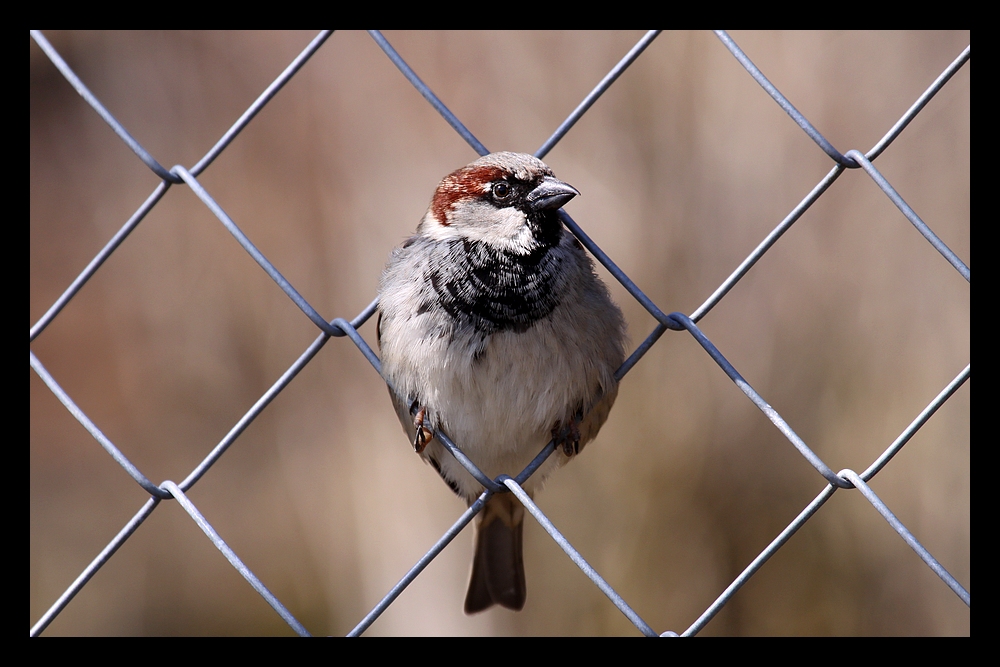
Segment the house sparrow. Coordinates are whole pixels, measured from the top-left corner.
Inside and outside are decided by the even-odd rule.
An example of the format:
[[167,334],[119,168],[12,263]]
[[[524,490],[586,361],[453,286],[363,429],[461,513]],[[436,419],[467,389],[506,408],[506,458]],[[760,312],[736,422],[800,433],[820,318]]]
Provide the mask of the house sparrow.
[[[492,153],[444,177],[414,235],[393,252],[381,279],[378,326],[382,371],[399,419],[419,455],[434,467],[451,489],[470,504],[485,490],[433,436],[441,429],[487,476],[518,475],[553,437],[558,449],[524,485],[530,495],[540,488],[544,478],[579,452],[604,424],[618,392],[615,372],[625,358],[625,322],[580,243],[562,226],[556,211],[580,192],[554,177],[550,168],[533,156],[509,152]],[[511,493],[492,495],[477,518],[474,557],[464,612],[471,614],[497,604],[519,611],[526,597],[522,550],[524,508]]]

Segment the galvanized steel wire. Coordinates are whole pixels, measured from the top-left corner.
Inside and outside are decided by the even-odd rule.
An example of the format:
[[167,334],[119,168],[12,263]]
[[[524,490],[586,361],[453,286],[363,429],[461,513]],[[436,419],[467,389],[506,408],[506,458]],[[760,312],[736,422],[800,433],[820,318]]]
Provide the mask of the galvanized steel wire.
[[[318,337],[232,428],[183,481],[154,484],[111,441],[60,386],[31,349],[28,365],[71,413],[150,498],[31,628],[31,637],[40,634],[163,500],[176,500],[240,574],[299,636],[310,634],[227,545],[186,494],[250,424],[315,356],[331,337],[348,337],[380,374],[379,358],[357,332],[376,311],[377,298],[353,319],[325,319],[264,256],[197,178],[333,33],[320,32],[191,169],[179,165],[167,170],[140,144],[85,85],[38,30],[30,34],[59,71],[147,167],[162,180],[145,201],[29,331],[29,346],[162,198],[172,185],[187,184],[253,259],[319,329]],[[658,323],[620,368],[616,377],[623,378],[667,330],[687,331],[827,483],[813,501],[776,537],[681,635],[696,635],[764,563],[839,489],[856,489],[961,600],[971,606],[969,593],[927,550],[871,489],[868,483],[970,376],[970,365],[961,370],[867,469],[860,474],[848,469],[834,472],[730,363],[697,324],[828,188],[847,169],[863,169],[918,231],[968,282],[971,270],[913,210],[872,163],[972,55],[967,46],[867,154],[855,149],[839,152],[760,71],[727,33],[717,30],[717,37],[756,81],[835,163],[831,170],[692,314],[664,313],[563,210],[562,222]],[[641,633],[648,636],[677,636],[676,631],[655,631],[579,553],[520,487],[556,448],[551,441],[523,472],[489,480],[445,433],[437,433],[440,440],[487,490],[359,623],[349,634],[360,635],[479,512],[492,493],[513,493],[550,536]],[[660,31],[648,31],[536,151],[538,158],[546,155],[626,69],[651,45]],[[489,151],[416,74],[379,31],[369,31],[375,41],[409,81],[479,155]]]

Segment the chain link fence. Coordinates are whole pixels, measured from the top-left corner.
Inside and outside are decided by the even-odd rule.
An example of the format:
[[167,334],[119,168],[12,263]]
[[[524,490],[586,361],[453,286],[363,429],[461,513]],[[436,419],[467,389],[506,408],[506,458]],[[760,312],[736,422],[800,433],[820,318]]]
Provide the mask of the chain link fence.
[[[640,633],[649,636],[692,636],[701,631],[751,578],[838,490],[856,490],[915,553],[967,606],[971,603],[968,590],[940,564],[868,484],[970,376],[970,365],[959,371],[877,458],[861,471],[832,469],[741,374],[698,325],[812,205],[848,170],[862,169],[922,237],[968,282],[970,268],[939,238],[873,164],[929,102],[970,59],[971,47],[964,48],[871,149],[839,151],[761,72],[726,32],[718,31],[717,38],[746,71],[832,161],[831,169],[707,298],[690,314],[663,311],[565,211],[561,213],[564,224],[657,323],[617,373],[623,379],[669,330],[688,333],[758,409],[825,482],[825,487],[686,628],[653,628],[583,556],[520,487],[555,449],[551,442],[527,469],[491,481],[461,452],[461,445],[441,436],[443,443],[487,490],[348,634],[362,635],[475,516],[492,493],[513,493],[574,564],[603,592]],[[190,490],[252,423],[332,338],[348,338],[378,374],[380,360],[358,331],[376,311],[377,298],[351,320],[339,317],[327,321],[264,255],[205,186],[202,174],[329,39],[331,32],[319,33],[193,167],[165,167],[136,140],[79,78],[40,31],[30,35],[63,76],[161,182],[30,330],[29,345],[33,343],[175,185],[186,185],[211,212],[237,242],[319,331],[314,341],[233,426],[225,436],[181,481],[152,482],[115,444],[60,385],[33,350],[29,351],[29,366],[73,416],[150,498],[32,626],[29,634],[39,636],[165,499],[176,501],[245,580],[299,636],[310,633],[227,544],[189,497]],[[649,31],[629,50],[534,154],[543,159],[616,81],[655,41],[660,31]],[[417,75],[381,33],[372,30],[369,34],[395,66],[457,133],[480,155],[490,152]]]

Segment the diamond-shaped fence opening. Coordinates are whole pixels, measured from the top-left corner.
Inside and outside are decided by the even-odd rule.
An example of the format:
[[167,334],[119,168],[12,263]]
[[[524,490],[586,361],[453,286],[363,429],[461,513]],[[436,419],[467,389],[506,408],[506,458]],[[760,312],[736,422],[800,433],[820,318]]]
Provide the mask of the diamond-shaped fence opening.
[[[970,48],[952,46],[967,34],[746,35],[746,53],[730,35],[440,35],[433,39],[320,33],[295,56],[277,35],[70,36],[32,33],[31,443],[31,635],[64,621],[67,632],[274,632],[282,619],[295,633],[432,632],[635,632],[652,635],[719,633],[967,633],[969,624],[969,357],[968,140]],[[491,481],[464,460],[491,493],[514,493],[537,522],[526,536],[529,606],[519,617],[500,611],[462,620],[459,611],[467,556],[451,543],[482,506],[456,511],[445,486],[408,451],[379,379],[370,321],[379,270],[390,249],[413,229],[439,177],[490,149],[521,150],[537,135],[535,153],[584,193],[562,220],[592,254],[629,320],[634,352],[619,371],[623,391],[602,434],[532,502],[518,486],[552,451],[551,443],[528,469]],[[462,444],[439,434],[460,460]],[[220,623],[219,615],[246,619],[243,626]]]

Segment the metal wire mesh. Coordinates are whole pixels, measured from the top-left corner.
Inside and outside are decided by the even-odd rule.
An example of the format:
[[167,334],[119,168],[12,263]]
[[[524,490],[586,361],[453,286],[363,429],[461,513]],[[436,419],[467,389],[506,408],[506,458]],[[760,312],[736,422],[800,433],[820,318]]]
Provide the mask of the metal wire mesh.
[[[957,374],[868,468],[858,474],[848,468],[835,473],[744,378],[697,325],[846,170],[862,168],[924,238],[969,282],[969,268],[921,219],[872,163],[970,59],[971,47],[966,48],[916,100],[908,110],[866,154],[856,150],[838,151],[766,78],[725,32],[716,35],[750,75],[834,162],[833,168],[756,247],[704,303],[689,315],[663,312],[563,210],[564,224],[657,322],[617,373],[621,380],[669,330],[687,331],[728,376],[826,482],[826,487],[743,571],[681,635],[696,635],[755,573],[839,489],[856,489],[926,564],[968,606],[970,594],[918,541],[867,484],[970,377],[970,365]],[[236,555],[186,495],[191,488],[332,337],[348,337],[378,373],[380,360],[358,332],[376,310],[377,298],[352,320],[324,318],[258,249],[198,179],[204,171],[329,38],[330,32],[320,33],[194,166],[165,168],[142,147],[87,88],[40,32],[32,31],[31,36],[67,80],[137,156],[163,181],[30,330],[29,343],[33,343],[173,186],[185,183],[240,245],[320,331],[315,340],[194,469],[180,482],[152,483],[75,403],[31,350],[29,365],[66,408],[151,498],[143,506],[31,628],[30,635],[39,635],[164,500],[175,499],[234,567],[298,635],[310,633]],[[677,635],[672,630],[653,629],[585,559],[519,486],[555,449],[551,442],[524,472],[490,481],[461,452],[461,445],[440,434],[445,444],[487,490],[361,621],[349,634],[361,635],[474,517],[490,494],[512,492],[559,546],[643,635]],[[547,155],[612,84],[655,40],[660,31],[649,31],[635,45],[536,151],[538,158]],[[378,31],[371,31],[372,38],[412,84],[474,150],[482,155],[489,151],[438,98]]]

